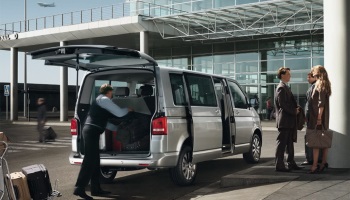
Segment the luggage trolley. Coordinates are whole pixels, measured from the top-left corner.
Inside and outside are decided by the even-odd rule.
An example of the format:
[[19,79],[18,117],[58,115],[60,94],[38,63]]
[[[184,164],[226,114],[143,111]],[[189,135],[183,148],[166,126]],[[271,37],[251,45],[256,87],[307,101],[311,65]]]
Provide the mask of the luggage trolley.
[[9,169],[7,161],[4,157],[8,150],[8,146],[7,142],[3,141],[0,141],[0,153],[1,151],[0,158],[0,171],[1,169],[0,176],[0,199],[2,200],[4,197],[6,193],[9,200],[10,198],[11,200],[11,196],[15,197],[15,193],[13,189],[13,186],[12,181],[9,181],[8,185],[9,183],[10,189],[5,183],[5,176],[6,176],[11,173],[9,173]]
[[[16,200],[16,194],[11,180],[5,182],[6,176],[10,176],[10,172],[7,161],[4,157],[7,152],[9,148],[8,144],[4,141],[0,141],[0,200],[3,200],[6,195],[9,200]],[[49,200],[52,200],[56,197],[62,197],[61,193],[57,190],[58,186],[58,178],[57,180],[56,178],[54,187],[51,194],[45,199]]]

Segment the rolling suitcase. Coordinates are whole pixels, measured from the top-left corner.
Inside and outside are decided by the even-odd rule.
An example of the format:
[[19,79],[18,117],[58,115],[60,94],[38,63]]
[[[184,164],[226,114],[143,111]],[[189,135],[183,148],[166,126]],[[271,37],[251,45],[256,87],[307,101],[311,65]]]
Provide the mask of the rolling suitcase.
[[31,200],[31,198],[28,186],[27,180],[25,176],[22,172],[15,172],[8,175],[7,173],[5,181],[8,189],[10,190],[11,189],[10,185],[11,187],[10,181],[12,181],[13,188],[15,196],[14,198],[13,193],[12,191],[8,191],[10,196],[9,199],[12,200]]
[[29,188],[30,194],[33,200],[39,200],[48,199],[48,197],[50,197],[52,193],[52,189],[50,180],[49,175],[47,170],[43,164],[35,164],[37,165],[26,166],[28,167],[23,167],[22,170],[23,174],[26,176]]
[[44,137],[45,135],[45,140],[50,141],[55,141],[56,137],[57,139],[57,135],[56,133],[52,128],[51,126],[44,126],[44,130],[45,132]]

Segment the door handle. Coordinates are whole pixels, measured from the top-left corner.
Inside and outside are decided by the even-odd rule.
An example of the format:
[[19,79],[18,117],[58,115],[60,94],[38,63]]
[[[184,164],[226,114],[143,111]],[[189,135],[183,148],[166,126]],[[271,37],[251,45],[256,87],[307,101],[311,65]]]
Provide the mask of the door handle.
[[237,110],[235,112],[236,115],[239,115],[240,112]]
[[219,115],[221,115],[220,110],[218,109],[214,111]]

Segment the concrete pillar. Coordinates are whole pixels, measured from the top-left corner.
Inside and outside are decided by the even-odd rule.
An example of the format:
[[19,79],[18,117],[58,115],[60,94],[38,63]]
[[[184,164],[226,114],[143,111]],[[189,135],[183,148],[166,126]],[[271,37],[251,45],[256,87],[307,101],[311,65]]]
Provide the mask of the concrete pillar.
[[[68,121],[68,68],[66,67],[61,67],[60,70],[60,121]],[[60,44],[60,46],[62,46],[66,45],[66,42],[61,41]]]
[[24,117],[27,117],[27,115],[29,120],[28,111],[28,95],[27,86],[28,88],[27,83],[27,56],[25,51],[24,54],[24,82],[23,86],[24,96],[24,103],[23,107],[24,113]]
[[330,129],[334,131],[332,145],[328,157],[329,166],[332,168],[350,168],[350,159],[349,155],[350,149],[350,107],[348,103],[350,96],[350,87],[348,87],[348,78],[350,75],[350,37],[349,39],[350,31],[350,2],[347,0],[338,0],[334,1],[328,0],[324,0],[324,47],[325,51],[324,56],[325,65],[332,85],[332,94],[330,98]]
[[11,47],[11,61],[10,80],[10,119],[11,121],[18,120],[18,48]]
[[149,34],[148,32],[143,31],[141,32],[140,33],[140,52],[142,52],[148,54],[149,52],[148,40]]

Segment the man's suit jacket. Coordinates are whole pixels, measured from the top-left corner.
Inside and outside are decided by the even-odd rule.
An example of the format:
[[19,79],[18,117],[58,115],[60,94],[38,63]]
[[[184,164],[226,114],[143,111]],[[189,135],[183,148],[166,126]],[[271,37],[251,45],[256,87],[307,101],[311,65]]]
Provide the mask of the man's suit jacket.
[[296,114],[297,102],[296,102],[292,93],[289,87],[284,84],[284,83],[280,82],[276,89],[275,97],[274,101],[276,109],[276,118],[277,128],[291,128],[296,129]]

